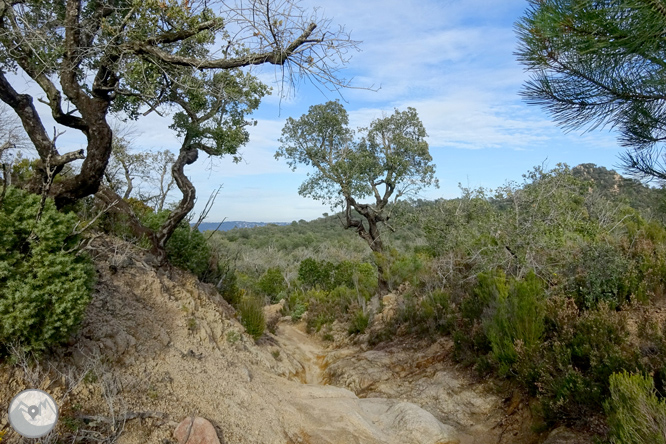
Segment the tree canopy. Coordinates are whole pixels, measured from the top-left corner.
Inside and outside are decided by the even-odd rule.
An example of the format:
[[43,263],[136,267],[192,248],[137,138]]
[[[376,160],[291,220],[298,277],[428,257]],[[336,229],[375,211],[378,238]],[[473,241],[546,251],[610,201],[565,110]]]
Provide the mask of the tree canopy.
[[[248,140],[248,117],[269,89],[243,67],[265,64],[280,65],[290,80],[302,77],[321,82],[331,88],[348,86],[348,81],[338,75],[338,69],[346,63],[347,51],[357,45],[343,29],[330,30],[330,21],[307,13],[293,0],[210,1],[186,0],[63,0],[56,1],[27,0],[0,4],[0,99],[14,110],[39,154],[38,173],[29,187],[34,192],[52,195],[60,207],[95,193],[109,204],[119,198],[109,187],[100,187],[112,151],[113,137],[108,121],[109,114],[114,113],[122,119],[139,119],[153,112],[173,114],[172,128],[181,139],[181,148],[172,168],[172,175],[183,197],[165,224],[152,238],[157,249],[162,247],[174,229],[194,206],[195,189],[183,172],[184,167],[195,162],[200,150],[211,156],[234,155]],[[58,148],[58,131],[47,130],[30,94],[21,93],[8,73],[24,72],[40,89],[46,98],[36,97],[47,105],[59,128],[80,131],[88,139],[85,150],[61,153]],[[75,160],[83,160],[81,167],[75,174],[53,181],[65,165]]]
[[[354,228],[374,252],[381,254],[384,248],[379,228],[379,223],[388,223],[390,216],[387,206],[406,195],[415,194],[424,187],[438,184],[426,137],[426,131],[414,108],[408,108],[405,112],[396,110],[392,115],[374,120],[368,127],[353,131],[348,127],[349,121],[347,112],[338,101],[330,101],[324,104],[311,106],[308,113],[297,120],[289,117],[282,132],[281,145],[275,158],[285,158],[289,166],[295,170],[297,165],[312,166],[315,170],[299,188],[299,195],[330,203],[332,208],[342,208],[345,216],[344,228]],[[386,290],[386,283],[383,279],[381,266],[379,266],[379,281],[380,291]],[[360,202],[369,197],[372,203]]]
[[663,31],[666,26],[666,7],[660,1],[642,0],[611,0],[600,2],[585,0],[530,0],[529,8],[516,26],[520,42],[518,57],[532,74],[522,93],[530,103],[545,107],[559,124],[568,129],[588,128],[593,129],[607,125],[618,130],[620,142],[629,148],[622,159],[627,171],[642,177],[666,179],[666,165],[664,161],[662,142],[666,139],[666,43],[663,38]]

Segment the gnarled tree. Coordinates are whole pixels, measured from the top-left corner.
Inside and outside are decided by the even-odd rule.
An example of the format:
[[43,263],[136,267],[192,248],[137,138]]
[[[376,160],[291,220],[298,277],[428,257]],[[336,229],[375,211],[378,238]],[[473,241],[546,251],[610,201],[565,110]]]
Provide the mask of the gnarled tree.
[[[20,119],[40,157],[39,172],[30,187],[35,192],[48,192],[60,207],[94,193],[106,200],[118,199],[110,189],[99,189],[112,151],[113,134],[108,122],[109,113],[114,112],[133,119],[178,107],[172,128],[182,137],[182,147],[171,172],[184,197],[162,230],[151,234],[156,250],[193,206],[194,189],[182,169],[196,160],[199,149],[211,155],[236,154],[239,147],[247,141],[244,114],[253,110],[266,90],[257,80],[239,69],[255,65],[272,64],[281,66],[291,77],[304,76],[332,87],[347,86],[347,81],[338,77],[338,69],[346,63],[346,51],[357,46],[343,30],[331,31],[329,21],[314,16],[310,17],[291,0],[239,0],[234,5],[224,1],[171,0],[25,0],[15,2],[0,0],[0,99],[12,108]],[[40,88],[52,117],[60,128],[82,132],[87,141],[85,149],[61,154],[57,145],[57,131],[50,135],[35,105],[33,95],[21,93],[23,82],[7,74],[21,70]],[[56,182],[51,181],[66,164],[75,160],[83,160],[79,171]],[[229,116],[235,100],[245,101]],[[232,126],[218,131],[212,127],[216,124]]]
[[[313,166],[315,170],[298,190],[301,195],[330,203],[332,208],[342,208],[344,215],[344,228],[355,229],[359,235],[380,258],[385,249],[379,226],[389,223],[388,205],[397,201],[403,196],[416,193],[424,187],[438,184],[426,137],[426,131],[414,108],[409,108],[405,111],[396,111],[390,116],[375,120],[366,128],[358,130],[364,137],[356,139],[354,132],[348,128],[348,114],[338,101],[330,101],[324,104],[310,107],[309,112],[296,121],[290,117],[282,131],[281,146],[276,154],[276,158],[284,157],[294,171],[297,165]],[[382,261],[378,259],[378,290],[383,295],[389,290]],[[373,199],[372,203],[364,203],[360,200],[369,197]]]

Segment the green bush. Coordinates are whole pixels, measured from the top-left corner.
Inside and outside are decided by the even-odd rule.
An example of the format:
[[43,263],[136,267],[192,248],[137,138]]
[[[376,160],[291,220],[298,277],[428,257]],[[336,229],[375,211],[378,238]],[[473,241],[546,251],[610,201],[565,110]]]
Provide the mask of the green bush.
[[619,248],[605,243],[587,245],[583,247],[580,257],[576,258],[570,273],[572,277],[573,292],[576,296],[578,305],[584,308],[594,308],[599,302],[610,303],[614,308],[628,301],[629,296],[638,288],[638,283],[632,274],[632,268],[630,262]]
[[350,325],[348,329],[348,334],[363,334],[368,326],[369,324],[369,317],[362,309],[358,309],[352,316]]
[[609,421],[611,442],[615,444],[666,444],[666,400],[660,399],[657,395],[652,378],[639,375],[633,375],[623,372],[610,375],[610,397],[604,405]]
[[545,303],[545,331],[543,344],[536,355],[520,355],[516,367],[519,380],[540,399],[545,419],[552,422],[565,420],[575,421],[603,411],[603,401],[610,395],[609,378],[613,373],[625,371],[639,371],[640,353],[630,341],[626,313],[613,310],[606,304],[600,304],[597,308],[580,311],[572,298],[552,297]]
[[94,282],[94,269],[89,260],[75,252],[78,239],[71,235],[77,219],[74,214],[63,214],[57,211],[52,200],[46,200],[40,219],[36,223],[36,218],[40,205],[40,197],[10,187],[0,207],[0,353],[5,353],[9,342],[17,342],[27,350],[41,352],[58,343],[67,340],[78,325],[91,298],[91,293]]
[[255,340],[259,338],[263,335],[266,325],[263,309],[263,303],[261,299],[252,296],[248,296],[243,298],[237,307],[241,323],[245,328],[247,333],[251,335]]
[[307,258],[300,262],[298,273],[298,277],[301,282],[302,283],[309,288],[320,288],[326,290],[330,290],[333,282],[333,276],[334,266],[331,262],[325,261],[317,261],[312,258]]
[[336,320],[348,320],[348,312],[353,301],[357,298],[355,291],[344,286],[340,286],[329,292],[321,290],[310,290],[306,292],[305,297],[308,302],[307,331],[320,331],[321,327],[327,324],[331,324]]
[[279,301],[278,295],[286,289],[286,284],[281,271],[278,267],[271,267],[261,277],[257,283],[257,286],[260,291],[271,299],[271,302],[275,303]]
[[[490,342],[493,356],[499,364],[500,374],[505,374],[511,369],[518,359],[517,347],[522,348],[525,356],[532,356],[541,344],[544,331],[544,312],[542,304],[544,297],[543,284],[534,273],[530,272],[523,280],[512,280],[508,286],[498,277],[495,281],[497,285],[493,296],[497,299],[493,300],[494,313],[485,326],[486,332]],[[486,286],[483,291],[490,290]]]

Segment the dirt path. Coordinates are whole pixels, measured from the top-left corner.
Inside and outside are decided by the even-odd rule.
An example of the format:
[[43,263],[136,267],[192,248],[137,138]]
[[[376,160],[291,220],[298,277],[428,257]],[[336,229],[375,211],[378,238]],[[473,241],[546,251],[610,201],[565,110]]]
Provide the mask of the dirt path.
[[278,331],[276,338],[281,348],[294,357],[303,367],[304,373],[300,378],[303,383],[308,384],[321,384],[323,380],[323,367],[326,356],[326,352],[320,342],[316,339],[304,332],[301,325],[296,325],[289,323],[281,323],[278,327]]
[[389,399],[409,402],[421,407],[443,423],[453,426],[457,431],[461,444],[528,443],[535,437],[523,430],[525,409],[517,409],[519,400],[511,400],[507,411],[504,400],[491,392],[489,385],[472,380],[466,373],[456,369],[450,356],[452,344],[446,338],[434,343],[413,341],[395,342],[374,350],[365,350],[361,347],[352,345],[329,350],[316,338],[305,333],[300,325],[281,323],[277,332],[276,339],[280,347],[303,366],[305,374],[299,375],[301,382],[312,385],[325,384],[350,390],[362,399]]

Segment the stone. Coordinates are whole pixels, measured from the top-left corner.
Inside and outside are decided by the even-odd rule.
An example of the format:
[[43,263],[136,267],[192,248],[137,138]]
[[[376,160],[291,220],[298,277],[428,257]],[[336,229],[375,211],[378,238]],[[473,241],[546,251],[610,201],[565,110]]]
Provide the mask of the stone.
[[575,433],[571,430],[566,427],[562,426],[557,428],[551,432],[543,444],[591,444],[589,437],[579,435]]
[[383,308],[382,315],[382,319],[385,323],[389,321],[395,316],[397,309],[397,297],[394,293],[389,293],[383,297],[382,302]]
[[173,435],[179,444],[221,444],[214,426],[206,419],[201,417],[187,417],[176,428]]
[[282,299],[276,304],[271,305],[263,307],[266,325],[272,325],[270,324],[276,325],[280,320],[282,316],[281,312],[286,302],[285,299]]

